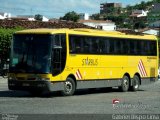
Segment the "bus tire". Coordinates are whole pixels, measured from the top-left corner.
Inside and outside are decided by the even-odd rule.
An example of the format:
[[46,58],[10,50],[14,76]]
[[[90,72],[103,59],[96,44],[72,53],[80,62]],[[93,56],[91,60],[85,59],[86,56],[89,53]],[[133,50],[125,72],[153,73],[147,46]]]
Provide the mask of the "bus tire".
[[62,95],[65,96],[70,96],[74,94],[76,89],[75,81],[70,77],[68,78],[67,79],[64,83],[64,89],[62,91]]
[[119,87],[122,92],[127,92],[129,88],[129,78],[126,76],[125,75],[122,79],[122,82],[120,87]]
[[130,91],[135,91],[139,90],[140,82],[140,80],[138,76],[136,74],[133,78],[132,85],[130,89],[132,90]]

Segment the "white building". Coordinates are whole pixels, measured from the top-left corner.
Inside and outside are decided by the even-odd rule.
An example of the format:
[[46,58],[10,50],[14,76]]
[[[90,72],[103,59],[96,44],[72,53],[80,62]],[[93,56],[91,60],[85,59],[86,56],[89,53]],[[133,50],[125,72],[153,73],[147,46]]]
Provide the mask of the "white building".
[[159,35],[159,30],[150,29],[148,30],[147,30],[141,33],[152,35]]
[[148,11],[140,10],[135,10],[131,12],[133,13],[129,16],[134,17],[138,17],[136,18],[141,17],[147,17]]
[[89,14],[87,13],[80,13],[79,16],[80,20],[89,20]]
[[[33,15],[18,15],[17,18],[26,20],[31,21],[36,21],[35,16]],[[42,16],[42,21],[44,22],[48,22],[50,20],[44,16]]]
[[11,13],[6,13],[0,12],[0,19],[12,18],[11,17]]
[[109,21],[95,20],[79,20],[79,23],[81,23],[88,26],[100,29],[108,31],[112,31],[116,30],[116,26],[114,22]]
[[17,18],[21,19],[25,19],[29,21],[35,21],[35,16],[31,15],[18,15]]
[[49,20],[47,17],[43,16],[42,19],[43,22],[48,22]]

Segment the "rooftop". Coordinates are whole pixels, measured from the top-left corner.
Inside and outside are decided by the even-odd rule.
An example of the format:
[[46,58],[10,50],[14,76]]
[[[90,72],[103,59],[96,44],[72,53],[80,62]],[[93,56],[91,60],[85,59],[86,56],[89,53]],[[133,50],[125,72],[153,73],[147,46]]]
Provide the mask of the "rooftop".
[[87,35],[96,36],[94,35],[99,36],[115,37],[127,38],[142,39],[147,39],[145,40],[151,39],[155,40],[156,38],[156,36],[152,35],[140,35],[126,34],[121,32],[115,31],[107,31],[99,30],[91,29],[81,28],[71,29],[66,28],[62,29],[33,29],[23,30],[15,33],[22,34],[24,33],[29,34],[47,34],[62,33],[67,33],[65,32],[73,34]]
[[85,22],[90,23],[115,23],[109,20],[104,21],[102,20],[80,20],[77,22],[82,23],[87,23]]

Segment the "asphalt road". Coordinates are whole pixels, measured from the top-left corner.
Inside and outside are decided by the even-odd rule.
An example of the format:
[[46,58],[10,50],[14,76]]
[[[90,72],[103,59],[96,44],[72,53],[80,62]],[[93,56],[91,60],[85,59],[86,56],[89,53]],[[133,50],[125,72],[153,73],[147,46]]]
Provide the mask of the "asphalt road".
[[[60,92],[54,92],[49,95],[47,95],[40,97],[34,97],[29,94],[30,93],[18,91],[9,91],[7,87],[7,80],[0,77],[0,115],[1,113],[0,119],[5,120],[4,118],[10,116],[8,117],[13,117],[17,120],[16,117],[29,119],[27,117],[38,119],[35,117],[39,116],[38,120],[39,119],[44,119],[43,117],[48,118],[46,119],[53,118],[61,117],[61,120],[70,118],[81,118],[90,114],[90,118],[87,120],[95,118],[94,116],[104,118],[107,120],[107,117],[114,119],[116,119],[116,117],[112,115],[123,114],[160,114],[160,80],[154,83],[149,85],[141,86],[139,91],[135,92],[119,92],[117,88],[109,89],[90,89],[80,90],[76,92],[74,96],[66,97],[61,96]],[[120,102],[117,105],[116,102]]]

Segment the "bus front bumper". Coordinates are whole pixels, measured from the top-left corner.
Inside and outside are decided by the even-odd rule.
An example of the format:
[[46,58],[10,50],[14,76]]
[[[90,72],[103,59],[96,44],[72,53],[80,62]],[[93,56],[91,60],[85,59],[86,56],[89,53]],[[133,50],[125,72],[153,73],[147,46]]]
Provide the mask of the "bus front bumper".
[[25,80],[27,81],[21,80],[8,80],[8,86],[9,90],[15,90],[30,91],[35,91],[48,92],[55,91],[59,91],[63,89],[63,84],[64,86],[63,82],[57,82],[53,83],[55,82],[52,83],[51,81],[33,81]]

